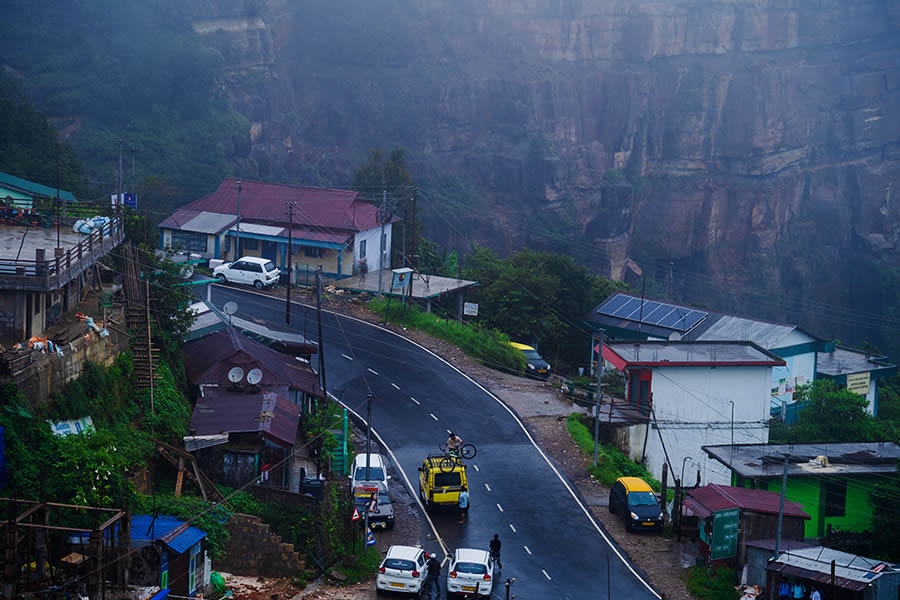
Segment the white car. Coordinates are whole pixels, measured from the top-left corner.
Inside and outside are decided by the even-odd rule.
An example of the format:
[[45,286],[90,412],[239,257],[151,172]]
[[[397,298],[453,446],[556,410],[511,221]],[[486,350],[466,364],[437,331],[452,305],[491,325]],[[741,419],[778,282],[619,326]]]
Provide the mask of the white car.
[[355,457],[354,463],[351,469],[351,490],[355,489],[360,486],[363,482],[375,482],[383,486],[386,491],[388,488],[388,481],[392,478],[387,474],[386,463],[383,457],[380,454],[372,453],[369,456],[369,473],[366,472],[366,454],[360,454]]
[[220,265],[213,270],[213,276],[224,282],[252,285],[258,289],[276,284],[279,280],[280,271],[271,260],[265,258],[251,257],[243,257],[236,261]]
[[426,576],[426,567],[427,555],[423,549],[409,546],[396,545],[390,546],[378,570],[376,581],[376,594],[380,595],[385,591],[403,592],[418,595],[422,589]]
[[465,548],[459,548],[454,552],[449,566],[446,583],[447,597],[463,594],[474,596],[490,597],[493,585],[494,562],[488,551]]

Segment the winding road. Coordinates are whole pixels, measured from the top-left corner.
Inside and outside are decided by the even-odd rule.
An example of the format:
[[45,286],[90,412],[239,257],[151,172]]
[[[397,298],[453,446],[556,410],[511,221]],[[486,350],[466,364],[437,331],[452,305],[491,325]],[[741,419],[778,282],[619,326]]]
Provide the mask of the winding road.
[[[659,598],[644,576],[636,570],[592,516],[563,475],[533,441],[516,415],[492,394],[439,357],[411,341],[389,331],[349,317],[322,312],[326,375],[329,390],[351,409],[364,416],[367,393],[374,393],[373,426],[417,494],[417,469],[425,455],[436,452],[451,430],[478,447],[478,455],[468,464],[471,507],[466,524],[458,525],[458,511],[433,510],[429,514],[441,541],[451,551],[457,547],[486,548],[494,533],[501,534],[503,573],[495,580],[494,597],[504,598],[503,580],[516,577],[513,592],[519,599],[628,599]],[[218,308],[230,300],[237,302],[239,316],[284,329],[284,301],[250,291],[215,285],[212,291],[212,301]],[[316,311],[295,303],[290,329],[316,338]],[[437,541],[425,544],[430,551],[439,550]]]

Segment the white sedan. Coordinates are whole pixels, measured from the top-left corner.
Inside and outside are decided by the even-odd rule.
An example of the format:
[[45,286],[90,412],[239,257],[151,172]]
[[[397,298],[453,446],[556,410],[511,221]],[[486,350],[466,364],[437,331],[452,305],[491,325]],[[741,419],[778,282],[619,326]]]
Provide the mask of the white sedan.
[[426,575],[426,554],[423,549],[409,546],[395,545],[389,548],[378,570],[376,581],[376,594],[381,595],[384,591],[405,592],[414,595],[418,595],[423,587]]
[[243,257],[236,261],[218,266],[213,271],[213,276],[224,282],[238,283],[252,285],[258,289],[276,284],[279,280],[280,271],[271,260],[257,257]]
[[493,578],[494,562],[487,551],[467,548],[459,548],[454,553],[451,559],[448,572],[446,586],[448,599],[454,595],[465,594],[471,596],[482,596],[486,598],[490,597],[493,585]]

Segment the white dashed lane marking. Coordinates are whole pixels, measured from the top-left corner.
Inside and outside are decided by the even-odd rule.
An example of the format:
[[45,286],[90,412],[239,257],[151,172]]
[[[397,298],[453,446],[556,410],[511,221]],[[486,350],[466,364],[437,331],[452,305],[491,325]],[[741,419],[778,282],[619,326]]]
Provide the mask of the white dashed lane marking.
[[527,545],[523,546],[523,547],[528,554],[531,555],[532,555],[532,553],[530,549],[529,549]]
[[517,533],[517,531],[513,524],[509,523],[509,526],[513,533]]
[[552,580],[552,579],[548,573],[544,570],[542,568],[542,572],[548,580]]
[[416,399],[414,397],[410,397],[410,398],[415,404],[420,405],[422,404]]
[[429,413],[431,417],[432,418],[436,421],[438,421],[438,417],[436,417],[433,413]]
[[391,384],[395,389],[399,390],[400,388],[397,384],[393,383]]
[[490,492],[492,491],[488,483],[485,483],[484,485],[487,491]]
[[502,507],[498,502],[496,505],[500,512],[504,512]]
[[353,358],[352,357],[345,354],[341,354],[341,356],[348,360],[351,360],[352,362]]
[[373,370],[374,369],[368,368],[368,371],[375,375],[378,375],[378,372]]
[[471,465],[473,466],[473,468],[477,471],[475,472],[480,472],[480,470],[476,464]]

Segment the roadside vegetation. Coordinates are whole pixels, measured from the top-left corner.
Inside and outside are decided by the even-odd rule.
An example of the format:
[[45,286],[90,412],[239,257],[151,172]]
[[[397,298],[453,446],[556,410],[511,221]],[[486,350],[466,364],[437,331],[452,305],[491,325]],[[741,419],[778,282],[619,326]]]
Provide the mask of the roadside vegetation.
[[[598,447],[598,463],[595,468],[592,464],[588,469],[591,475],[602,484],[609,487],[620,477],[626,476],[639,477],[645,481],[657,492],[661,492],[661,483],[657,480],[653,479],[646,467],[630,460],[611,444],[600,443]],[[591,418],[579,413],[572,413],[567,418],[567,428],[573,440],[585,455],[593,457],[594,442],[592,433],[590,428],[593,422]]]
[[525,358],[523,354],[509,345],[510,337],[495,329],[490,329],[478,324],[460,323],[452,319],[439,317],[434,314],[424,312],[415,306],[407,306],[393,299],[389,304],[388,300],[375,299],[368,303],[368,308],[378,315],[385,316],[389,321],[404,327],[417,329],[454,344],[469,356],[490,367],[522,374],[525,369]]
[[702,600],[734,600],[740,594],[734,589],[737,582],[734,569],[726,567],[714,567],[710,569],[709,585],[706,584],[706,566],[694,566],[689,569],[686,584],[688,590],[695,599]]

